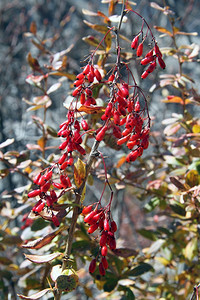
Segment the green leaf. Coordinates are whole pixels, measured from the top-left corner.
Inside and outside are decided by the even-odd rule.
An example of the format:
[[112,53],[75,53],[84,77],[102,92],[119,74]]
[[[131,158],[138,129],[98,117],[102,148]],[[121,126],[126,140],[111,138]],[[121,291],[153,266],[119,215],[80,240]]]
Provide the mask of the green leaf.
[[194,257],[198,248],[197,238],[193,238],[187,245],[183,251],[185,258],[191,261]]
[[179,203],[180,204],[171,204],[170,207],[173,211],[174,212],[179,215],[184,216],[186,215],[186,212],[184,206]]
[[78,251],[76,250],[80,251],[84,251],[87,250],[91,248],[91,244],[90,242],[85,240],[80,240],[82,241],[77,241],[72,244],[72,251]]
[[111,292],[116,286],[118,282],[118,279],[117,278],[114,278],[107,280],[103,287],[104,291],[107,292]]
[[141,229],[137,231],[139,232],[138,233],[142,235],[144,237],[150,240],[155,241],[157,240],[155,233],[151,230]]
[[144,207],[147,212],[149,212],[153,211],[155,207],[157,207],[160,203],[160,199],[158,197],[154,197],[148,202],[150,203],[145,204],[145,205]]
[[130,276],[139,276],[144,274],[145,273],[150,272],[148,271],[153,271],[153,267],[149,264],[145,263],[141,263],[141,264],[129,271],[128,274]]
[[200,176],[197,170],[191,170],[187,173],[186,178],[186,183],[191,187],[193,187],[199,184],[200,180]]

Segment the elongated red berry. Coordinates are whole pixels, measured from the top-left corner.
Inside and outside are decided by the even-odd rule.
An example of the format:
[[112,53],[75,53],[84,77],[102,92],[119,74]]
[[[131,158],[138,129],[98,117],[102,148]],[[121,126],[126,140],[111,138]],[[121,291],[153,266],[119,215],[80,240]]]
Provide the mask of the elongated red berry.
[[131,150],[132,150],[134,146],[139,145],[140,141],[138,140],[130,141],[130,139],[127,143],[127,147]]
[[114,80],[115,76],[114,74],[111,74],[108,79],[108,82],[112,82]]
[[75,97],[79,94],[82,88],[81,84],[80,86],[79,86],[72,92],[72,96]]
[[45,193],[50,189],[51,183],[49,180],[48,182],[47,182],[43,185],[41,187],[41,192]]
[[141,108],[139,100],[137,100],[135,104],[134,110],[136,111],[134,112],[139,112]]
[[53,202],[57,202],[58,198],[56,192],[53,190],[51,190],[50,193],[51,199],[52,197]]
[[120,139],[122,136],[122,134],[120,128],[118,126],[114,126],[113,129],[113,134],[116,138]]
[[96,136],[96,140],[100,142],[101,141],[102,141],[104,137],[107,130],[108,130],[108,126],[106,125],[104,126],[103,126],[99,132],[98,132]]
[[90,213],[92,211],[93,205],[92,203],[91,205],[84,207],[82,211],[82,215],[86,215]]
[[157,57],[162,57],[162,54],[157,44],[155,44],[154,49],[155,53]]
[[130,135],[126,135],[128,136],[124,136],[116,142],[118,143],[116,144],[121,145],[128,141],[130,137]]
[[84,74],[82,75],[87,75],[89,73],[90,69],[90,65],[88,63],[84,68],[82,73]]
[[86,154],[86,150],[80,145],[76,143],[75,145],[75,149],[78,151],[80,151],[78,152],[82,155],[85,155]]
[[131,151],[127,156],[126,159],[127,162],[134,161],[137,159],[138,155],[138,151],[136,150]]
[[102,247],[101,250],[101,254],[102,256],[106,256],[108,251],[107,246],[106,245]]
[[142,54],[143,52],[143,43],[140,43],[137,49],[137,52],[136,53],[139,58]]
[[83,92],[80,97],[80,102],[83,106],[85,102],[85,94]]
[[93,259],[90,263],[89,267],[89,271],[90,273],[94,273],[96,268],[96,259]]
[[74,87],[80,87],[78,86],[82,85],[84,79],[79,79],[81,80],[76,80],[74,83]]
[[59,189],[63,189],[63,185],[62,184],[53,182],[52,184],[55,188]]
[[35,189],[37,190],[34,190],[28,193],[28,197],[31,198],[35,197],[41,194],[41,190],[39,189]]
[[54,225],[58,227],[60,224],[60,223],[56,215],[53,215],[52,217],[52,221],[54,224]]
[[65,140],[59,147],[60,150],[64,150],[67,146],[68,144],[68,140]]
[[100,262],[99,267],[99,271],[100,275],[105,276],[105,274],[106,272],[102,262]]
[[84,79],[84,77],[85,77],[83,73],[80,73],[75,77],[79,80]]
[[87,223],[91,221],[93,218],[95,214],[96,216],[96,211],[92,211],[84,218],[84,222]]
[[88,124],[84,119],[81,121],[81,125],[84,131],[87,131],[89,128]]
[[107,234],[106,233],[102,233],[99,244],[100,244],[101,247],[105,246],[107,242]]
[[144,65],[146,65],[154,60],[154,56],[147,56],[149,57],[145,57],[145,58],[141,60],[141,64]]
[[74,160],[73,157],[71,157],[66,161],[67,165],[71,166],[72,165],[73,165]]
[[119,93],[122,97],[127,98],[128,98],[129,94],[129,91],[127,85],[124,85],[119,89]]
[[109,268],[108,267],[108,262],[106,258],[107,257],[103,257],[102,256],[101,261],[105,269]]
[[146,71],[144,71],[141,76],[142,79],[144,79],[150,74]]
[[153,49],[149,51],[145,56],[146,57],[153,56]]
[[103,79],[102,78],[101,74],[98,69],[95,69],[94,72],[96,78],[99,82]]
[[139,37],[140,36],[136,36],[132,41],[131,46],[132,49],[136,49],[138,47]]
[[68,153],[64,152],[66,153],[63,153],[61,157],[59,158],[58,163],[58,164],[62,165],[68,156]]
[[38,205],[37,206],[34,211],[35,212],[40,213],[43,209],[45,205],[45,203],[43,202]]
[[141,146],[143,149],[147,149],[149,145],[149,140],[147,135],[141,142]]
[[112,232],[116,232],[117,230],[117,226],[115,221],[113,221],[115,220],[111,221],[111,230]]
[[105,231],[109,231],[110,229],[109,221],[110,220],[106,219],[104,221],[104,229]]
[[39,180],[41,177],[41,173],[38,174],[34,177],[33,182],[36,184],[38,184]]
[[92,224],[88,229],[88,233],[90,234],[94,232],[98,227],[98,224],[96,223]]
[[47,196],[45,200],[46,200],[46,204],[49,208],[50,207],[52,206],[54,202],[52,198],[49,196]]
[[63,187],[63,188],[67,188],[68,186],[68,182],[66,178],[66,176],[62,175],[60,175],[60,181]]
[[165,69],[166,67],[164,60],[159,56],[158,55],[158,60],[159,64],[162,69]]
[[117,249],[116,248],[116,242],[115,238],[110,238],[109,242],[109,246],[111,250]]
[[46,181],[50,180],[53,174],[52,170],[48,171],[44,176]]
[[151,63],[150,64],[150,65],[146,71],[149,73],[151,73],[155,70],[156,66],[156,61],[155,61]]

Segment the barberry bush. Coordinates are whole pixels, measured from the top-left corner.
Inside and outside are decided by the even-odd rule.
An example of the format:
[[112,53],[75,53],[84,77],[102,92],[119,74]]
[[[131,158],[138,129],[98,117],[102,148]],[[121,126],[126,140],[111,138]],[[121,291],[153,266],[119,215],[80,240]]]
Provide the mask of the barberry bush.
[[[40,134],[36,144],[27,144],[27,148],[34,153],[31,159],[14,151],[1,153],[1,159],[6,167],[0,174],[5,177],[14,170],[32,182],[22,190],[22,195],[16,195],[20,205],[11,215],[5,216],[10,210],[7,203],[2,209],[2,215],[6,220],[2,226],[2,250],[6,251],[12,243],[18,244],[16,252],[20,255],[23,248],[25,259],[18,267],[11,259],[2,256],[2,263],[5,267],[2,271],[2,289],[6,291],[6,281],[11,276],[13,281],[18,275],[17,284],[19,288],[18,297],[22,299],[65,299],[69,292],[77,293],[77,300],[84,291],[85,297],[96,297],[97,289],[104,291],[102,297],[120,299],[181,299],[189,297],[198,299],[199,277],[198,252],[199,196],[199,119],[191,113],[190,105],[199,105],[199,95],[193,86],[194,80],[184,73],[184,66],[190,62],[197,63],[198,50],[195,44],[178,46],[178,35],[187,34],[174,25],[174,14],[168,7],[162,7],[152,2],[152,7],[166,15],[171,29],[157,26],[152,30],[145,18],[137,11],[133,9],[134,4],[130,1],[108,1],[108,13],[83,10],[87,20],[83,21],[90,29],[92,34],[82,38],[88,46],[88,52],[83,54],[79,72],[72,71],[67,64],[72,47],[54,54],[47,47],[45,41],[40,38],[35,21],[31,23],[30,31],[24,35],[31,38],[40,55],[36,58],[30,51],[26,56],[32,73],[27,75],[26,82],[34,87],[34,91],[37,95],[30,99],[24,99],[28,106],[28,111],[33,112],[32,119]],[[152,242],[140,249],[120,246],[119,231],[122,223],[113,212],[116,201],[117,191],[130,187],[132,197],[145,202],[144,209],[148,214],[154,214],[152,228],[140,228],[137,233]],[[163,89],[166,103],[177,103],[181,108],[179,114],[174,113],[171,119],[163,120],[163,125],[167,125],[162,134],[151,127],[156,122],[149,112],[149,101],[146,91],[141,87],[157,71],[162,71],[161,79],[157,79],[151,90],[158,88]],[[70,88],[64,103],[66,116],[62,121],[58,114],[59,128],[55,129],[48,123],[48,114],[53,102],[52,94],[65,85],[67,80]],[[161,47],[155,37],[155,30],[169,36],[171,47]],[[5,232],[6,224],[14,219],[21,222],[21,232]],[[178,70],[173,74],[166,74],[164,70],[169,60],[177,60]],[[88,204],[88,193],[94,187],[98,192],[93,191],[92,199]],[[137,23],[136,32],[132,25],[133,18]],[[11,141],[7,140],[0,148],[8,146]],[[43,57],[44,63],[39,60]],[[152,141],[149,148],[150,137]],[[130,215],[128,210],[124,213]]]

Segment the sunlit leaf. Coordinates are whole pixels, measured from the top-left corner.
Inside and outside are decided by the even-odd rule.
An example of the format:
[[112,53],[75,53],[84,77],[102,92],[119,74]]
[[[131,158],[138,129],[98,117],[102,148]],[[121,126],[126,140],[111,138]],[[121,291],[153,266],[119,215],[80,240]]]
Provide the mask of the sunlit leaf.
[[193,237],[187,245],[185,249],[183,249],[183,251],[185,258],[191,261],[193,259],[198,247],[198,241],[196,237]]
[[105,111],[105,107],[91,106],[87,106],[83,105],[77,110],[80,112],[84,112],[88,114],[90,114],[103,113]]
[[82,40],[92,46],[96,47],[98,46],[100,50],[105,50],[105,48],[101,43],[100,45],[100,41],[93,36],[89,35],[86,37],[82,38]]
[[42,150],[44,150],[45,145],[46,143],[46,139],[43,137],[41,137],[41,138],[37,140],[37,144],[39,145]]
[[41,297],[42,297],[46,294],[51,291],[52,292],[51,288],[46,288],[48,289],[45,289],[30,296],[26,296],[19,294],[18,293],[18,297],[22,298],[20,299],[32,300],[41,299]]
[[103,25],[93,24],[85,20],[84,19],[84,23],[88,26],[94,30],[95,30],[101,33],[106,34],[108,31],[109,30],[107,26]]
[[200,133],[200,125],[196,124],[192,127],[193,134],[194,133]]
[[10,138],[12,139],[7,139],[7,140],[0,144],[0,148],[2,148],[6,147],[10,145],[15,141],[14,138]]
[[74,165],[74,180],[77,187],[80,187],[84,180],[86,175],[86,169],[85,164],[82,160],[78,158],[77,162]]
[[49,262],[54,259],[63,254],[58,252],[56,253],[55,253],[44,255],[34,255],[24,254],[26,259],[30,260],[31,262],[41,264],[41,263],[45,263]]
[[199,184],[200,182],[200,176],[197,170],[191,170],[187,173],[186,178],[186,183],[191,187],[193,187]]
[[126,156],[122,156],[118,161],[116,167],[116,168],[120,168],[126,161]]
[[22,245],[23,248],[34,249],[39,249],[48,244],[63,230],[63,228],[59,228],[58,230],[51,233],[43,237],[37,239],[33,241],[30,241],[26,244]]
[[59,71],[56,71],[49,73],[49,75],[54,76],[60,76],[67,77],[69,80],[74,81],[76,79],[76,75],[75,74],[71,74],[66,72]]
[[163,27],[158,26],[154,26],[154,28],[158,31],[162,33],[164,33],[170,36],[171,38],[173,36],[171,32],[165,28]]
[[61,87],[62,84],[58,82],[58,83],[53,84],[47,91],[47,94],[50,94],[54,92]]

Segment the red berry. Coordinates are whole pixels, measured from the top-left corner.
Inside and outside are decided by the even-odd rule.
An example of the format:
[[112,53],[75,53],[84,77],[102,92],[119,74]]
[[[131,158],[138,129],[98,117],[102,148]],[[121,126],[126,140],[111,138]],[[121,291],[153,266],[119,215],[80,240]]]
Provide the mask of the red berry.
[[107,130],[108,130],[108,126],[104,125],[106,126],[103,126],[99,132],[98,132],[96,136],[96,140],[100,142],[101,141],[102,141],[104,137]]
[[136,53],[139,58],[142,54],[143,52],[143,43],[140,43],[137,49],[137,52]]
[[38,174],[34,177],[33,182],[36,184],[38,184],[39,180],[41,176],[41,173]]
[[68,153],[66,152],[64,153],[63,154],[60,158],[59,157],[58,164],[62,165],[68,156]]
[[99,271],[100,275],[105,276],[105,274],[106,272],[102,262],[100,262],[99,267]]
[[86,131],[90,128],[89,127],[86,121],[84,119],[81,121],[81,125],[84,131]]
[[114,80],[115,76],[114,74],[111,74],[108,79],[108,82],[112,82]]
[[53,174],[52,170],[48,171],[44,176],[46,181],[50,180]]
[[92,224],[88,229],[88,233],[90,234],[94,232],[98,227],[98,224],[96,223],[94,224]]
[[162,54],[157,44],[155,44],[154,48],[156,56],[158,57],[162,57]]
[[102,256],[106,256],[108,251],[107,246],[106,245],[102,247],[101,250],[101,254]]
[[83,106],[85,102],[85,94],[83,92],[80,97],[80,102]]
[[80,86],[79,86],[72,92],[72,96],[75,97],[79,94],[82,88],[81,84]]
[[107,241],[107,235],[104,231],[104,233],[102,233],[99,244],[100,244],[101,247],[105,246]]
[[113,221],[115,220],[111,221],[111,230],[112,232],[116,232],[117,230],[117,226],[115,221]]
[[47,182],[43,185],[41,187],[41,192],[45,193],[50,189],[51,183],[49,180],[48,182]]
[[43,209],[45,205],[45,203],[43,202],[38,205],[37,206],[34,210],[34,212],[40,213]]
[[110,238],[109,242],[109,246],[111,250],[117,249],[116,248],[116,242],[115,238]]
[[144,65],[146,65],[154,60],[154,56],[147,56],[149,57],[145,57],[145,58],[141,60],[141,64]]
[[136,150],[132,150],[134,151],[130,152],[126,158],[126,160],[127,162],[134,161],[137,159],[138,155],[138,151]]
[[84,222],[88,223],[93,219],[94,215],[96,215],[97,212],[96,211],[92,211],[84,218]]
[[79,80],[84,79],[84,74],[82,73],[80,73],[75,77]]
[[62,175],[60,175],[60,181],[63,187],[63,188],[67,188],[68,186],[68,179],[67,181],[66,176]]
[[58,198],[55,191],[53,190],[51,190],[50,193],[51,199],[52,197],[53,202],[57,202]]
[[136,49],[138,46],[139,36],[137,36],[132,40],[131,47],[132,49]]
[[96,268],[96,259],[93,259],[90,263],[89,267],[89,271],[90,273],[94,273]]
[[102,78],[101,74],[98,69],[95,69],[94,73],[96,78],[99,82],[103,79]]
[[28,197],[31,198],[35,197],[41,194],[41,190],[39,189],[35,189],[37,190],[34,190],[28,193]]
[[106,219],[104,221],[104,229],[105,231],[109,231],[110,229],[109,221],[110,220]]
[[53,215],[52,217],[52,221],[54,224],[54,225],[58,227],[60,224],[60,223],[56,215]]
[[108,267],[108,262],[106,258],[104,256],[103,258],[102,256],[101,261],[105,269],[109,268]]
[[82,73],[84,74],[82,75],[87,75],[89,73],[90,69],[90,65],[88,63],[84,68]]
[[146,71],[144,71],[141,76],[142,79],[144,79],[150,74]]
[[86,215],[90,213],[92,211],[93,205],[92,203],[91,205],[84,207],[82,211],[82,215]]
[[158,57],[158,61],[161,68],[164,69],[166,68],[165,62],[163,60],[159,55]]
[[53,182],[52,184],[55,188],[59,189],[63,189],[63,185],[62,184]]
[[128,141],[130,137],[130,135],[126,135],[128,136],[124,136],[116,142],[118,143],[116,144],[121,145]]
[[81,80],[76,80],[74,83],[74,87],[80,87],[78,86],[82,85],[84,79],[79,79]]

